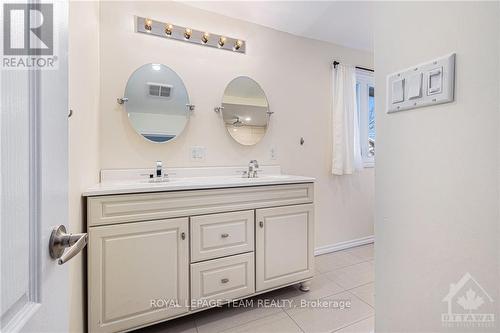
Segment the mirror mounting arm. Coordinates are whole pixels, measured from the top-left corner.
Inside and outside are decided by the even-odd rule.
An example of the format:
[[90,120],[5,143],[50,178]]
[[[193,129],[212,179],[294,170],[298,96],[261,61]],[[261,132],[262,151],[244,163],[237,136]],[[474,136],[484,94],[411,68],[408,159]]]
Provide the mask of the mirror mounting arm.
[[126,97],[120,97],[122,98],[117,98],[117,103],[121,105],[125,103],[126,102],[128,102],[128,98]]

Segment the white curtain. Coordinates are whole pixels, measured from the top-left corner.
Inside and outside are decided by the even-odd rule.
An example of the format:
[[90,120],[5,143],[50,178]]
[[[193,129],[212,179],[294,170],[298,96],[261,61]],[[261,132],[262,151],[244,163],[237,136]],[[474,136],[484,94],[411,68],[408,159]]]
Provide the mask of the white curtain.
[[362,162],[360,142],[360,133],[357,107],[356,88],[356,71],[354,65],[338,64],[332,68],[333,82],[333,104],[332,117],[333,139],[332,164],[332,174],[337,175],[351,174],[356,170],[362,169]]

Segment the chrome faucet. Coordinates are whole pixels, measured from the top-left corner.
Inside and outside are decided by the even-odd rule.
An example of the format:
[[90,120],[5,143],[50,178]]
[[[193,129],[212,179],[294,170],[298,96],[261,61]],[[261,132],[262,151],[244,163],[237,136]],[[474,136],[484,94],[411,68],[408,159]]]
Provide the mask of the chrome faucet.
[[[157,182],[168,181],[168,175],[165,171],[164,173],[162,161],[156,161],[156,172],[155,177],[153,177],[152,181]],[[152,174],[150,177],[153,176]]]
[[162,161],[156,161],[156,178],[162,178],[163,176],[163,172]]
[[252,160],[249,162],[247,176],[249,178],[255,178],[257,177],[257,173],[259,166],[258,161],[256,160]]

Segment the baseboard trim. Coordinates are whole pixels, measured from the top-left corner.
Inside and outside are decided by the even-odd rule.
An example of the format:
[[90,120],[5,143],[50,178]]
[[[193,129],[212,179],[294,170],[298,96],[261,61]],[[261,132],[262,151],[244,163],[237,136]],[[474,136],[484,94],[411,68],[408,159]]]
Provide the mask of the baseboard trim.
[[351,240],[328,245],[315,248],[314,253],[315,256],[338,251],[350,248],[367,244],[374,243],[374,237],[373,235],[365,237]]

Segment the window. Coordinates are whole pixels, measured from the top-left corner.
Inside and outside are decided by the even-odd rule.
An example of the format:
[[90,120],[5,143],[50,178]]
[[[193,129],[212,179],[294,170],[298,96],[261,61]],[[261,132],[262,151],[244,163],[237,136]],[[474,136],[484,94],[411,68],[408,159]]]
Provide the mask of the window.
[[364,165],[366,167],[373,167],[374,165],[376,129],[375,124],[375,106],[374,93],[373,72],[365,70],[357,69],[356,76],[357,81],[356,86],[357,102],[359,119],[361,151]]

